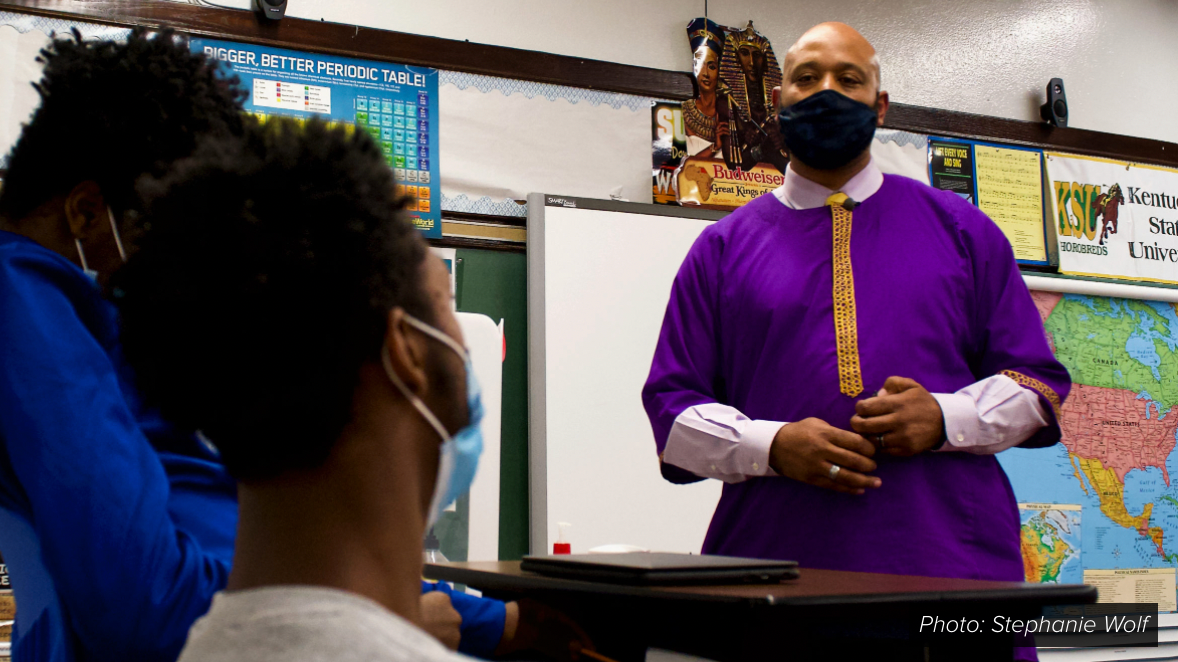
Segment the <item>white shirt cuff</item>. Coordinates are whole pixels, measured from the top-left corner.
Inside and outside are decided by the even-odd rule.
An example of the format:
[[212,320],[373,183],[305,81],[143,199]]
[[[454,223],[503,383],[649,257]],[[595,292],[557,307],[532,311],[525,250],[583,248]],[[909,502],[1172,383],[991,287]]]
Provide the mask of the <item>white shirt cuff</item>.
[[937,401],[942,411],[946,438],[946,443],[942,445],[938,452],[961,450],[961,448],[978,444],[981,440],[979,438],[978,411],[975,401],[968,395],[959,392],[951,394],[935,393],[931,394]]
[[939,451],[961,451],[977,454],[995,454],[1023,442],[1046,424],[1048,419],[1036,392],[1024,388],[1005,375],[995,375],[976,382],[953,394],[932,394],[942,409],[947,441]]
[[746,469],[746,475],[753,476],[777,475],[769,466],[770,452],[773,441],[777,433],[785,424],[780,422],[761,420],[752,420],[744,429],[742,434],[738,452]]
[[785,423],[750,419],[734,408],[717,403],[707,403],[687,408],[676,419],[669,434],[661,459],[667,463],[689,471],[701,477],[714,478],[730,483],[740,482],[750,477],[772,476],[777,474],[769,467],[770,449],[777,432]]

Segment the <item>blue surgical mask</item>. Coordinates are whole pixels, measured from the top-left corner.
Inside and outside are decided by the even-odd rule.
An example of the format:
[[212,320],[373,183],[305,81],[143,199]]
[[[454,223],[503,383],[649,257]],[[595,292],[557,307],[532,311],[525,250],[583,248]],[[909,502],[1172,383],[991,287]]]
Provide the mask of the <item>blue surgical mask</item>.
[[821,170],[832,170],[845,166],[869,148],[878,122],[878,115],[874,108],[827,88],[779,111],[778,120],[781,134],[790,153],[807,166]]
[[437,479],[427,517],[426,530],[432,528],[445,508],[469,491],[474,479],[483,446],[482,434],[480,425],[484,414],[480,388],[474,375],[469,354],[465,349],[449,336],[437,329],[406,314],[406,322],[420,331],[444,344],[464,359],[467,379],[467,401],[469,416],[468,423],[451,437],[439,420],[420,398],[411,393],[393,369],[389,357],[387,347],[382,348],[382,362],[387,375],[391,381],[435,430],[442,440]]

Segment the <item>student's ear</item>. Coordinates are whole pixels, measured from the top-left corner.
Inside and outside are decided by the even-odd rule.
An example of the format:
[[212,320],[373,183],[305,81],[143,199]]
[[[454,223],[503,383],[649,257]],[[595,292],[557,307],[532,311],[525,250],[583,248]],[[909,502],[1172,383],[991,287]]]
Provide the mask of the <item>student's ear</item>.
[[72,236],[84,242],[98,233],[109,232],[110,228],[108,206],[100,188],[96,182],[88,180],[78,184],[67,194],[64,205],[64,211]]
[[771,101],[772,105],[775,110],[780,111],[781,86],[777,86],[772,89],[771,94]]
[[421,334],[413,332],[411,327],[405,320],[405,311],[399,307],[394,307],[388,312],[386,336],[384,340],[391,368],[406,386],[410,392],[420,397],[428,388],[427,379],[426,362],[428,349]]

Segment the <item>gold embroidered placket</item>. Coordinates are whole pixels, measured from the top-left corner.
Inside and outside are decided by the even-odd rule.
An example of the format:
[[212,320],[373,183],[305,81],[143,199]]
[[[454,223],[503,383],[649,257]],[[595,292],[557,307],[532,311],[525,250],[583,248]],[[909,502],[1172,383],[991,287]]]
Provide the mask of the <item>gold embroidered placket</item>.
[[840,391],[849,397],[854,397],[864,391],[857,340],[857,318],[850,248],[852,213],[842,205],[849,197],[842,193],[834,193],[825,202],[831,207],[833,230],[833,310],[836,338]]

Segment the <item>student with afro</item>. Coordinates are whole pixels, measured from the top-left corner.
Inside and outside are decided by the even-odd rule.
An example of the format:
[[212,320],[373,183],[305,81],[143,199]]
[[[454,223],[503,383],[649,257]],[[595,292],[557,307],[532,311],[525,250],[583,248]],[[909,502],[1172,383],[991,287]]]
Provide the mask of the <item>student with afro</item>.
[[[158,225],[116,280],[127,356],[146,399],[179,424],[202,430],[219,449],[230,472],[240,481],[240,523],[233,567],[226,590],[215,597],[209,614],[194,625],[181,662],[356,660],[448,660],[452,655],[418,627],[422,539],[442,508],[469,488],[478,454],[479,397],[459,324],[452,311],[448,273],[401,210],[392,175],[375,143],[365,133],[329,128],[323,123],[275,120],[247,129],[245,140],[210,140],[165,177],[145,182],[146,221]],[[521,604],[518,628],[499,654],[526,647],[568,659],[572,639],[590,645],[576,627],[555,612]]]

